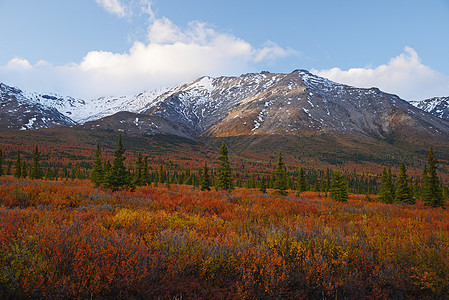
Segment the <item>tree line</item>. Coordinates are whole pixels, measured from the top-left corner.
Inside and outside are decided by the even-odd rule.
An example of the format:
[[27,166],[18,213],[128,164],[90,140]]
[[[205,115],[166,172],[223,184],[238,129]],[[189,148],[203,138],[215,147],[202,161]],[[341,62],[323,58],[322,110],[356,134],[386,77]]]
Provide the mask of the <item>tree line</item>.
[[[125,150],[120,132],[112,164],[107,160],[103,160],[100,144],[97,144],[94,160],[89,174],[81,169],[79,163],[70,170],[63,168],[61,175],[58,168],[47,168],[45,172],[39,163],[40,155],[37,144],[33,156],[33,161],[29,164],[22,160],[18,149],[13,175],[18,178],[47,179],[67,178],[90,179],[96,187],[102,186],[114,190],[152,184],[156,186],[162,184],[169,188],[171,184],[186,184],[205,190],[209,190],[213,187],[218,190],[230,191],[235,187],[258,188],[261,193],[266,193],[268,189],[274,189],[274,194],[284,196],[288,194],[287,190],[296,190],[298,194],[305,191],[312,191],[321,192],[337,201],[346,201],[348,197],[348,192],[360,193],[371,194],[379,194],[379,200],[385,203],[398,203],[414,204],[416,198],[421,198],[426,205],[434,207],[444,207],[448,192],[442,181],[437,174],[437,161],[434,156],[432,146],[421,178],[408,178],[405,163],[401,163],[399,174],[395,179],[390,168],[384,167],[380,181],[377,176],[370,176],[347,172],[334,172],[328,168],[324,171],[312,169],[305,170],[302,166],[297,172],[288,172],[280,149],[276,169],[270,174],[262,174],[253,172],[244,176],[237,171],[233,173],[230,165],[227,146],[223,140],[217,159],[220,167],[216,170],[209,169],[205,160],[202,170],[186,170],[182,172],[164,170],[162,163],[156,171],[149,170],[148,157],[139,152],[133,169],[125,166]],[[6,174],[12,175],[12,167],[10,160],[4,171],[3,160],[3,154],[0,148],[0,175]]]

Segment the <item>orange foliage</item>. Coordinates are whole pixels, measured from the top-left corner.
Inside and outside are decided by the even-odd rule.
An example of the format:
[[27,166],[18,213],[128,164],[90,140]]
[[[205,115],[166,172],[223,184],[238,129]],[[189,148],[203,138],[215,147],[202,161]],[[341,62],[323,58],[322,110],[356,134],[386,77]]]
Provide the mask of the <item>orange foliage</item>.
[[117,192],[96,188],[88,181],[54,181],[17,179],[4,175],[0,180],[0,297],[51,298],[201,298],[241,299],[256,298],[445,298],[449,292],[449,213],[441,208],[426,208],[420,203],[413,205],[391,205],[365,201],[365,195],[351,195],[346,203],[333,202],[322,193],[305,192],[296,197],[293,191],[286,197],[265,195],[251,189],[237,189],[230,194],[220,191],[202,192],[189,186],[172,185],[170,189],[145,186],[132,191],[123,190]]

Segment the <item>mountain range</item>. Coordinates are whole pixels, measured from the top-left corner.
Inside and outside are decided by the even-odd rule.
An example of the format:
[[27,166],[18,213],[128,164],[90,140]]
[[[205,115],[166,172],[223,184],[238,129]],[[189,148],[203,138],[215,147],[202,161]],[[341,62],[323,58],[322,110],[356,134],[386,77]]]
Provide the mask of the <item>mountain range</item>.
[[281,74],[265,72],[245,74],[238,77],[203,77],[189,83],[170,88],[143,92],[133,96],[109,97],[87,100],[65,97],[54,94],[43,94],[26,92],[0,83],[0,128],[21,130],[44,128],[60,125],[77,125],[87,128],[109,129],[125,131],[131,134],[168,134],[191,138],[202,136],[227,137],[232,136],[269,135],[307,135],[319,133],[338,133],[377,137],[385,140],[392,135],[399,134],[440,135],[449,133],[449,98],[434,98],[421,101],[407,102],[394,95],[383,92],[377,88],[363,89],[336,83],[303,70],[296,70],[289,74]]

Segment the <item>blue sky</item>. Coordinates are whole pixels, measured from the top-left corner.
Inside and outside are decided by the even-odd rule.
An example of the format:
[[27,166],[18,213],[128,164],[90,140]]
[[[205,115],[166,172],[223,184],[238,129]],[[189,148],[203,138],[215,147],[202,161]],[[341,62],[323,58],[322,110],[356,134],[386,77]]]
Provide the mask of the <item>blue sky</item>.
[[183,83],[204,75],[238,75],[249,72],[267,71],[288,73],[296,69],[306,69],[335,81],[362,87],[376,86],[385,91],[397,94],[407,100],[422,99],[434,96],[449,96],[449,0],[407,1],[374,1],[352,0],[330,1],[247,0],[243,1],[163,0],[0,0],[0,25],[2,29],[0,47],[0,81],[23,89],[42,92],[52,92],[86,98],[111,95],[132,94],[145,90]]

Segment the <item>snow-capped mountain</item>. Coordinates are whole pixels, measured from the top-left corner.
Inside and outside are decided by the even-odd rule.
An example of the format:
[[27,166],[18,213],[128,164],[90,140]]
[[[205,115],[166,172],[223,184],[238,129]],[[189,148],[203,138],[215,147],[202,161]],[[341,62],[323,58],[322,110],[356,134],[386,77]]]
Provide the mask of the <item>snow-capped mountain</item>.
[[236,77],[202,77],[192,82],[169,89],[144,92],[134,96],[106,97],[90,100],[84,100],[54,95],[44,95],[33,93],[24,93],[17,89],[9,88],[22,96],[23,102],[59,111],[66,119],[81,124],[86,128],[101,128],[127,131],[136,134],[147,134],[164,133],[190,137],[202,135],[223,136],[254,135],[299,135],[313,133],[347,133],[374,136],[385,138],[396,132],[433,134],[449,133],[449,122],[443,120],[429,114],[394,95],[385,93],[376,88],[366,89],[352,87],[336,83],[312,74],[304,70],[297,70],[289,74],[279,74],[266,72],[246,74]]
[[75,123],[72,119],[59,112],[56,108],[40,104],[36,99],[16,88],[13,88],[0,83],[0,129],[17,129],[21,130],[32,129],[46,128],[58,125],[70,125]]
[[419,108],[433,115],[443,119],[449,120],[449,97],[435,97],[429,99],[418,101],[410,101],[410,103]]

